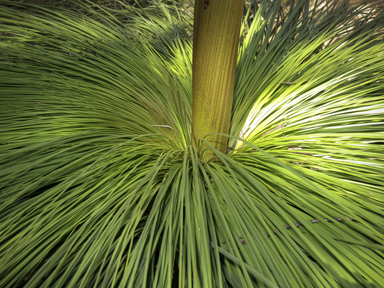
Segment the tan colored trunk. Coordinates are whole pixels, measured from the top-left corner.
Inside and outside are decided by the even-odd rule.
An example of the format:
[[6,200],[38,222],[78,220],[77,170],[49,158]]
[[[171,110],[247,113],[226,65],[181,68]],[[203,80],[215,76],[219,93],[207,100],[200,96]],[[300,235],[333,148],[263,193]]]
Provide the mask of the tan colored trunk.
[[[192,138],[193,144],[196,148],[198,139],[202,138],[208,134],[213,133],[229,133],[236,66],[240,31],[244,0],[195,0],[195,11],[193,45],[193,109]],[[215,148],[224,153],[227,148],[228,137],[216,135],[211,135],[206,138]],[[202,160],[207,160],[214,155],[205,151]],[[207,147],[203,145],[200,153]]]

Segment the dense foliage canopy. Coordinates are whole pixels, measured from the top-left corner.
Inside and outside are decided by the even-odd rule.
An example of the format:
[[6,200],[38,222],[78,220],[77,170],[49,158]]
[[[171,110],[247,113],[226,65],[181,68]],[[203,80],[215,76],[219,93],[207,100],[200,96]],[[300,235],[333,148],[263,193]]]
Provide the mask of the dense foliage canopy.
[[384,185],[384,48],[384,12],[373,7],[338,5],[317,1],[312,8],[307,0],[293,1],[287,9],[282,9],[279,1],[265,1],[254,4],[245,15],[241,31],[228,149],[226,154],[217,151],[204,139],[217,156],[212,162],[201,161],[191,142],[192,103],[192,16],[189,9],[156,1],[143,10],[128,5],[121,10],[85,5],[77,10],[62,8],[48,8],[2,0],[0,9],[0,287],[349,287],[380,287],[384,282]]

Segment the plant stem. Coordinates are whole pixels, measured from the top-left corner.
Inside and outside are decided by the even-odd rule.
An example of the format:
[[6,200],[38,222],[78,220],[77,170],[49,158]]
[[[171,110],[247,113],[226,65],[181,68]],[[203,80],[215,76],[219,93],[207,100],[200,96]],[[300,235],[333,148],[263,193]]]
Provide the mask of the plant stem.
[[[194,31],[193,40],[193,106],[192,141],[194,146],[198,147],[198,139],[202,138],[210,133],[224,133],[228,135],[231,116],[232,103],[236,68],[239,39],[244,0],[212,0],[208,1],[200,0],[195,0],[195,7]],[[226,151],[228,139],[224,136],[212,135],[206,138],[215,148],[224,153]],[[207,160],[213,156],[212,152],[205,152],[202,157],[203,160]],[[200,153],[204,151],[207,145],[202,145]]]

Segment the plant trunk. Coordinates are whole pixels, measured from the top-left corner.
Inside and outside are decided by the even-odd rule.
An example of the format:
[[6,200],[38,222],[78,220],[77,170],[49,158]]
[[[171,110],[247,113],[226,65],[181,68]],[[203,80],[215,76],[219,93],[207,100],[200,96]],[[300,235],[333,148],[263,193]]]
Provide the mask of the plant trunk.
[[[236,69],[238,48],[244,0],[196,0],[195,4],[193,46],[193,109],[192,132],[192,141],[194,146],[198,147],[198,140],[211,133],[221,133],[228,134],[230,122]],[[217,135],[212,135],[205,138],[212,144],[214,148],[224,153],[227,149],[228,137]],[[199,149],[201,159],[206,161],[214,155],[208,150],[204,152],[207,147],[204,143]]]

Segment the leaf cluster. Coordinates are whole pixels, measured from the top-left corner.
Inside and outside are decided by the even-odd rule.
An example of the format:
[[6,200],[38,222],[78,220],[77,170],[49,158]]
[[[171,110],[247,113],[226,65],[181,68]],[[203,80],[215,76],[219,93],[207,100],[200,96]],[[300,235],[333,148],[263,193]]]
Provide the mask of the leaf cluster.
[[85,6],[77,11],[56,7],[47,8],[23,3],[5,2],[0,5],[0,251],[0,287],[380,287],[384,281],[383,168],[384,54],[383,48],[384,16],[376,7],[328,5],[319,0],[312,9],[309,1],[303,0],[291,4],[287,13],[281,13],[281,1],[262,1],[253,14],[246,14],[241,33],[231,125],[228,154],[219,153],[203,139],[216,155],[216,161],[202,162],[191,145],[192,67],[191,15],[188,10],[164,3],[156,3],[144,9],[128,6],[119,11]]

